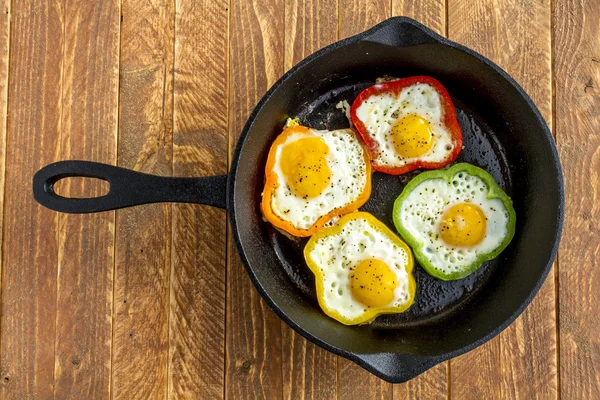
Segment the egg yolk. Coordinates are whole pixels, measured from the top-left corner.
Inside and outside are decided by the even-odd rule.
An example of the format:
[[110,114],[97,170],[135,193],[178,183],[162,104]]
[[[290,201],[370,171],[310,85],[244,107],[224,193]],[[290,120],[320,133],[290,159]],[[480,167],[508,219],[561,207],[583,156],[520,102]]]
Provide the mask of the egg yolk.
[[427,153],[432,146],[434,136],[429,122],[425,119],[417,115],[409,114],[398,120],[393,126],[391,130],[392,142],[397,153],[404,158],[415,158]]
[[448,209],[442,217],[439,228],[441,237],[446,243],[455,246],[473,246],[478,244],[484,239],[486,231],[486,216],[479,206],[469,203],[463,203],[452,206]]
[[398,284],[396,275],[385,262],[375,259],[371,259],[363,261],[356,266],[351,277],[351,291],[355,299],[366,306],[375,307],[381,307],[387,305],[393,301],[394,297],[394,292]]
[[305,199],[315,197],[322,193],[329,184],[331,179],[331,173],[326,159],[329,149],[324,140],[319,137],[310,137],[296,140],[286,145],[283,148],[280,155],[280,165],[282,172],[294,194]]

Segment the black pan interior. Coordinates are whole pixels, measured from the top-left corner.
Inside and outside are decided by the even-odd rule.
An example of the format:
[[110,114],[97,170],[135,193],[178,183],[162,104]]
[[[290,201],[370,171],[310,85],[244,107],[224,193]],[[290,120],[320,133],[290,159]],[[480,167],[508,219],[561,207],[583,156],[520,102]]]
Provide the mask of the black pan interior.
[[[480,341],[521,311],[541,283],[552,255],[560,223],[561,191],[560,170],[547,129],[536,110],[505,77],[479,58],[444,44],[431,43],[402,47],[368,41],[359,41],[330,51],[306,64],[283,80],[255,112],[240,150],[234,178],[233,211],[241,253],[259,290],[286,319],[302,333],[327,346],[361,354],[393,352],[430,356],[447,354]],[[267,152],[272,141],[280,132],[287,117],[298,117],[301,123],[320,129],[335,129],[349,126],[346,117],[335,105],[341,100],[351,102],[359,92],[383,75],[399,77],[429,75],[439,80],[453,97],[464,136],[464,149],[457,161],[466,161],[487,169],[512,198],[517,215],[517,229],[513,242],[496,260],[487,263],[477,272],[464,280],[445,282],[430,277],[418,265],[416,269],[417,295],[415,304],[405,314],[381,316],[369,325],[349,327],[340,324],[323,314],[316,303],[313,277],[303,261],[302,250],[305,240],[289,240],[262,220],[259,208]],[[374,173],[372,197],[362,209],[371,212],[393,229],[391,218],[392,203],[411,176],[398,177]]]
[[[486,263],[475,273],[464,279],[456,281],[444,281],[431,277],[417,264],[414,273],[417,284],[417,292],[413,306],[407,311],[401,314],[379,316],[371,325],[375,328],[401,328],[434,321],[457,310],[470,299],[490,276],[501,261],[497,259]],[[501,187],[510,195],[512,191],[511,172],[504,150],[494,132],[477,113],[458,99],[454,99],[457,114],[464,136],[464,149],[455,162],[468,162],[481,167],[492,174]],[[371,85],[373,81],[363,82],[336,88],[324,94],[325,102],[318,98],[315,103],[303,104],[294,114],[302,124],[319,129],[334,129],[347,128],[349,123],[345,115],[336,105],[344,99],[350,103],[361,90]],[[314,276],[305,264],[302,252],[307,239],[291,238],[267,225],[267,231],[281,265],[289,277],[308,298],[318,307],[314,283]],[[394,201],[409,180],[423,171],[416,171],[402,176],[396,176],[375,172],[373,176],[373,190],[370,199],[361,209],[373,214],[395,231],[392,219],[392,210]]]

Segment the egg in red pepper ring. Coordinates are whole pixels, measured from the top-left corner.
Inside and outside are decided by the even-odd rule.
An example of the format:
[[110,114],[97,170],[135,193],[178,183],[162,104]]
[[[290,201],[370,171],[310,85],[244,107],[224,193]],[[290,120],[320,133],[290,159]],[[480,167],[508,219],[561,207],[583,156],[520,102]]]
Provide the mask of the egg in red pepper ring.
[[437,169],[446,166],[456,158],[462,149],[462,132],[457,120],[453,103],[448,93],[439,81],[427,76],[415,76],[376,84],[362,91],[354,101],[350,112],[353,125],[366,143],[373,168],[382,172],[395,175],[403,174],[418,168]]

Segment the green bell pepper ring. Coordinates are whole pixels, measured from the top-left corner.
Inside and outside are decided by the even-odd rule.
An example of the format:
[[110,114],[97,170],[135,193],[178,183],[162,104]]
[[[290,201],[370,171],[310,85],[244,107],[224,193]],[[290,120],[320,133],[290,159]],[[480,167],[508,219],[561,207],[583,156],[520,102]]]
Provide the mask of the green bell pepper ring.
[[[448,169],[423,172],[409,182],[395,201],[393,211],[393,220],[396,228],[400,235],[409,245],[412,249],[415,257],[428,274],[442,280],[455,280],[463,278],[474,272],[486,261],[494,259],[508,246],[514,235],[515,231],[516,215],[511,200],[498,185],[492,176],[484,170],[468,163],[458,163]],[[467,265],[461,266],[459,271],[444,272],[434,267],[424,252],[427,245],[416,238],[405,228],[401,219],[402,205],[412,191],[425,181],[436,179],[441,179],[452,185],[456,175],[461,172],[479,178],[487,187],[488,191],[486,199],[499,199],[504,206],[508,215],[508,219],[506,227],[507,233],[500,244],[491,251],[477,255],[474,261]]]

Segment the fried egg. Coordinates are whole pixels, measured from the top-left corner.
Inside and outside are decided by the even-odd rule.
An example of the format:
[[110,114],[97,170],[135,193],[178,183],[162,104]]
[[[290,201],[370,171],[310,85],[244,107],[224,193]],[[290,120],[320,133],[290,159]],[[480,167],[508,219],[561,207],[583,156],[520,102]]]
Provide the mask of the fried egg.
[[[400,168],[410,165],[417,167],[438,168],[443,166],[434,164],[448,163],[454,159],[462,146],[462,135],[459,140],[451,130],[450,124],[460,132],[451,100],[441,98],[440,89],[446,93],[441,84],[436,88],[427,83],[417,83],[403,88],[399,93],[384,90],[365,98],[356,110],[356,117],[362,124],[359,129],[365,129],[369,138],[373,143],[369,146],[371,150],[371,158],[376,168],[383,171],[396,169],[400,173],[408,172]],[[381,86],[394,82],[375,84],[375,92]],[[446,112],[452,112],[452,117],[447,119]]]
[[344,324],[349,325],[370,322],[378,315],[403,312],[413,303],[416,287],[412,273],[413,265],[412,253],[407,245],[381,222],[369,213],[363,212],[356,212],[343,216],[336,225],[322,230],[310,238],[304,250],[305,260],[315,276],[317,296],[320,306],[326,314]]
[[457,164],[447,171],[434,171],[423,173],[414,180],[423,180],[416,185],[409,184],[394,204],[394,222],[400,234],[411,246],[417,259],[430,274],[444,280],[458,279],[468,275],[478,268],[484,261],[494,258],[508,245],[514,233],[514,212],[509,198],[497,185],[493,178],[482,169],[464,163]]
[[353,131],[348,129],[330,131],[326,130],[317,130],[297,125],[292,125],[285,129],[272,145],[266,167],[266,180],[261,207],[265,217],[276,226],[295,236],[308,236],[314,233],[332,218],[355,210],[365,203],[370,195],[371,187],[371,169],[365,149]]

